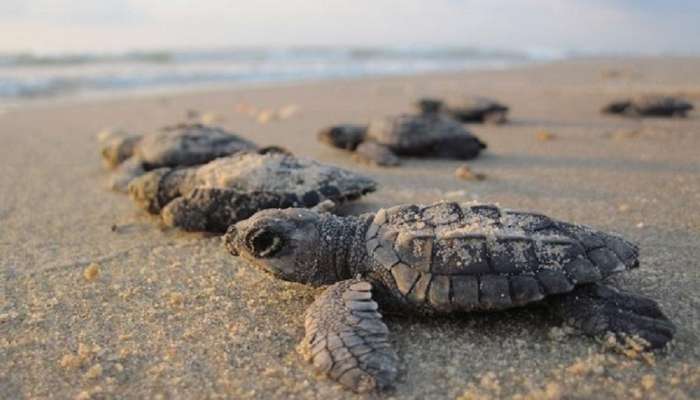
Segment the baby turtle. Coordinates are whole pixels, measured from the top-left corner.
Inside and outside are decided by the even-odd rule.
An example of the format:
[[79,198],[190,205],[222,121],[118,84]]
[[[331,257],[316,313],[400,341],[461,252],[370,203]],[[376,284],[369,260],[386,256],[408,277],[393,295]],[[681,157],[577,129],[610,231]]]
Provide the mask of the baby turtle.
[[557,315],[589,335],[598,336],[611,332],[621,338],[636,335],[650,348],[660,348],[672,339],[675,329],[653,300],[625,292],[603,283],[610,275],[638,267],[638,247],[622,238],[579,225],[558,221],[539,214],[501,209],[495,206],[441,202],[429,205],[402,205],[359,216],[342,217],[303,209],[265,210],[229,228],[224,238],[227,250],[277,278],[316,286],[330,285],[311,305],[305,315],[305,336],[300,349],[317,370],[355,391],[362,392],[389,386],[397,375],[397,356],[390,343],[387,328],[378,311],[409,315],[425,315],[502,310],[545,301]]
[[483,142],[469,132],[457,120],[438,114],[425,114],[411,115],[406,114],[374,120],[367,126],[346,124],[329,127],[321,131],[318,137],[319,141],[338,148],[355,152],[359,159],[383,166],[394,166],[400,163],[398,156],[419,156],[464,159],[471,159],[477,156],[486,146]]
[[231,156],[220,158],[200,166],[181,168],[157,168],[135,179],[129,185],[129,194],[136,204],[151,213],[160,214],[165,224],[191,231],[223,232],[232,224],[249,217],[259,210],[270,208],[305,207],[333,204],[356,199],[376,189],[376,183],[371,179],[343,169],[282,153],[261,154],[249,152],[242,152]]
[[422,113],[444,113],[462,122],[469,123],[478,123],[501,124],[507,122],[507,114],[509,107],[502,104],[495,100],[484,97],[477,96],[475,97],[463,97],[456,100],[443,100],[432,98],[422,98],[417,101],[417,106]]
[[616,114],[637,117],[651,116],[652,117],[686,117],[688,112],[695,108],[692,104],[685,100],[669,96],[651,95],[646,95],[633,98],[614,101],[603,108],[602,112],[608,114]]
[[249,141],[218,127],[196,124],[179,124],[174,126],[166,127],[156,132],[144,135],[124,134],[126,133],[108,134],[101,138],[103,146],[101,153],[104,163],[108,168],[116,170],[111,179],[110,185],[112,189],[119,191],[126,191],[129,183],[132,179],[150,170],[162,167],[173,167],[199,165],[217,158],[237,153],[241,151],[256,150],[257,146],[253,142]]

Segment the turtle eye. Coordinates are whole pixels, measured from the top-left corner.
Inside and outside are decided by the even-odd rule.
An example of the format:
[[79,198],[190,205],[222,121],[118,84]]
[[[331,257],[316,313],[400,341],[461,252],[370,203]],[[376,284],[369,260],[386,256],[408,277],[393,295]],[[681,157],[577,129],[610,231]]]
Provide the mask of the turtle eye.
[[283,242],[282,236],[273,231],[265,229],[259,229],[252,232],[249,236],[247,242],[249,248],[255,257],[264,258],[269,257],[275,254],[282,248]]

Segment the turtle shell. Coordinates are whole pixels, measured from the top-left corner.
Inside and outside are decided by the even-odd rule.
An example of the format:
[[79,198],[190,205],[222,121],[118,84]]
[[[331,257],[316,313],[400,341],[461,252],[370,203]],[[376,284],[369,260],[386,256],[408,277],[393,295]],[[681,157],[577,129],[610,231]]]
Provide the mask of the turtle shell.
[[289,198],[285,205],[311,207],[325,200],[337,202],[355,199],[376,189],[375,181],[362,175],[336,167],[322,164],[312,160],[282,153],[273,153],[261,154],[250,152],[244,152],[217,159],[197,168],[193,179],[187,183],[193,187],[204,188],[235,189],[244,192],[272,193]]
[[477,139],[457,121],[449,117],[435,114],[422,114],[414,115],[404,114],[402,115],[382,118],[372,121],[367,128],[367,138],[376,142],[388,146],[397,153],[408,155],[429,152],[434,146],[442,141],[456,137]]
[[663,116],[678,114],[683,114],[693,109],[693,105],[682,99],[667,96],[651,95],[646,95],[637,97],[631,100],[631,105],[634,112],[640,115]]
[[509,108],[495,100],[489,98],[478,96],[472,97],[464,97],[457,100],[448,100],[447,105],[450,109],[476,112],[505,111]]
[[385,271],[386,283],[397,295],[410,304],[425,306],[437,311],[453,311],[486,310],[508,308],[540,300],[547,296],[571,291],[576,285],[598,281],[612,274],[637,266],[638,250],[636,246],[616,236],[592,230],[588,227],[560,222],[539,214],[501,209],[493,205],[442,202],[429,205],[405,205],[380,210],[375,216],[366,236],[367,251],[380,271]]
[[256,149],[256,145],[252,142],[242,138],[221,128],[197,124],[180,124],[171,127],[167,127],[153,133],[145,135],[136,148],[136,154],[150,169],[167,166],[188,166],[202,164],[217,158],[233,154],[242,151]]
[[505,118],[505,114],[510,108],[492,99],[478,96],[473,97],[465,97],[455,100],[448,100],[444,107],[448,114],[463,122],[484,122],[488,120],[499,121],[498,117]]

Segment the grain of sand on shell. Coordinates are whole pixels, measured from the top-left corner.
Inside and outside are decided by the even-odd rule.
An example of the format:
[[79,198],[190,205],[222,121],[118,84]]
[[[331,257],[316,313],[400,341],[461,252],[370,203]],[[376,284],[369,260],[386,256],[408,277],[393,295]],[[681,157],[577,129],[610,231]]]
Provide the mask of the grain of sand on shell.
[[[608,100],[646,91],[683,94],[700,105],[700,59],[642,60],[578,61],[500,71],[312,83],[274,88],[244,89],[9,109],[0,118],[0,398],[356,398],[328,380],[318,379],[294,350],[303,333],[302,314],[319,290],[274,280],[226,254],[218,237],[161,228],[158,219],[136,209],[126,197],[106,190],[94,134],[107,125],[140,132],[176,122],[191,108],[223,116],[221,125],[264,145],[279,144],[303,156],[357,170],[377,179],[382,188],[362,201],[341,208],[344,213],[364,212],[399,203],[447,200],[496,202],[506,207],[533,210],[620,233],[641,245],[641,268],[617,279],[623,287],[655,298],[678,327],[676,339],[666,353],[645,357],[632,348],[617,351],[565,328],[539,307],[495,314],[429,320],[392,318],[387,321],[402,361],[396,390],[376,397],[410,399],[437,398],[700,398],[700,214],[696,208],[700,200],[700,117],[697,112],[684,120],[637,120],[601,116],[598,111]],[[382,169],[354,163],[350,155],[316,143],[316,129],[338,122],[365,122],[369,117],[408,110],[412,99],[422,95],[457,94],[457,90],[497,98],[512,107],[511,123],[500,126],[472,126],[472,130],[489,145],[489,151],[469,164],[489,177],[478,183],[459,180],[453,174],[459,163],[445,160],[407,160],[400,168]],[[256,104],[273,110],[294,103],[301,111],[290,118],[263,125],[233,110],[236,104]],[[643,131],[648,134],[612,140],[612,132]],[[558,139],[541,143],[534,134],[544,128]]]

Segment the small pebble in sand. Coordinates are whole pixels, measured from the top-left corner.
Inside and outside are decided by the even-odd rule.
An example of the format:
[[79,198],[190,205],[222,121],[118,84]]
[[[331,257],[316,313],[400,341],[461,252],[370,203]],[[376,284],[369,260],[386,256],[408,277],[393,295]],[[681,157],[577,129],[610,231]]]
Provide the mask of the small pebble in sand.
[[277,114],[280,119],[283,120],[290,118],[296,114],[299,110],[299,106],[298,106],[294,104],[290,104],[283,107],[278,110]]
[[83,390],[75,397],[75,400],[88,400],[92,397],[91,396],[90,392]]
[[644,375],[641,379],[641,385],[644,389],[648,391],[653,389],[655,386],[655,378],[653,375],[647,374],[648,375]]
[[82,363],[81,358],[77,356],[72,354],[67,354],[63,356],[59,362],[59,364],[62,368],[69,369],[74,369],[80,367],[81,363]]
[[84,377],[87,379],[94,379],[98,378],[102,375],[103,371],[102,365],[98,363],[89,368],[87,372],[85,373]]
[[618,206],[618,211],[623,212],[629,211],[630,207],[628,204],[623,203]]
[[84,269],[83,274],[84,279],[89,282],[93,282],[94,281],[98,278],[99,274],[99,265],[95,263],[91,263],[88,267]]
[[464,180],[468,180],[479,181],[483,180],[487,177],[481,173],[475,172],[467,165],[462,165],[455,170],[455,176],[460,179]]
[[636,224],[636,227],[640,229],[645,227],[645,224],[642,222],[640,222]]
[[219,114],[211,112],[210,112],[203,114],[200,118],[200,122],[207,125],[218,123],[223,121],[223,117]]
[[256,121],[260,124],[265,124],[269,122],[274,119],[275,115],[273,111],[271,110],[261,110],[257,115]]
[[91,357],[93,353],[93,349],[87,345],[83,343],[79,343],[78,348],[78,356],[79,356],[81,360],[85,360]]
[[542,130],[537,132],[535,136],[538,141],[551,141],[556,139],[556,135],[550,132],[545,130]]
[[170,293],[169,298],[169,302],[172,306],[177,307],[181,307],[184,302],[184,296],[180,293],[172,292],[174,293]]

